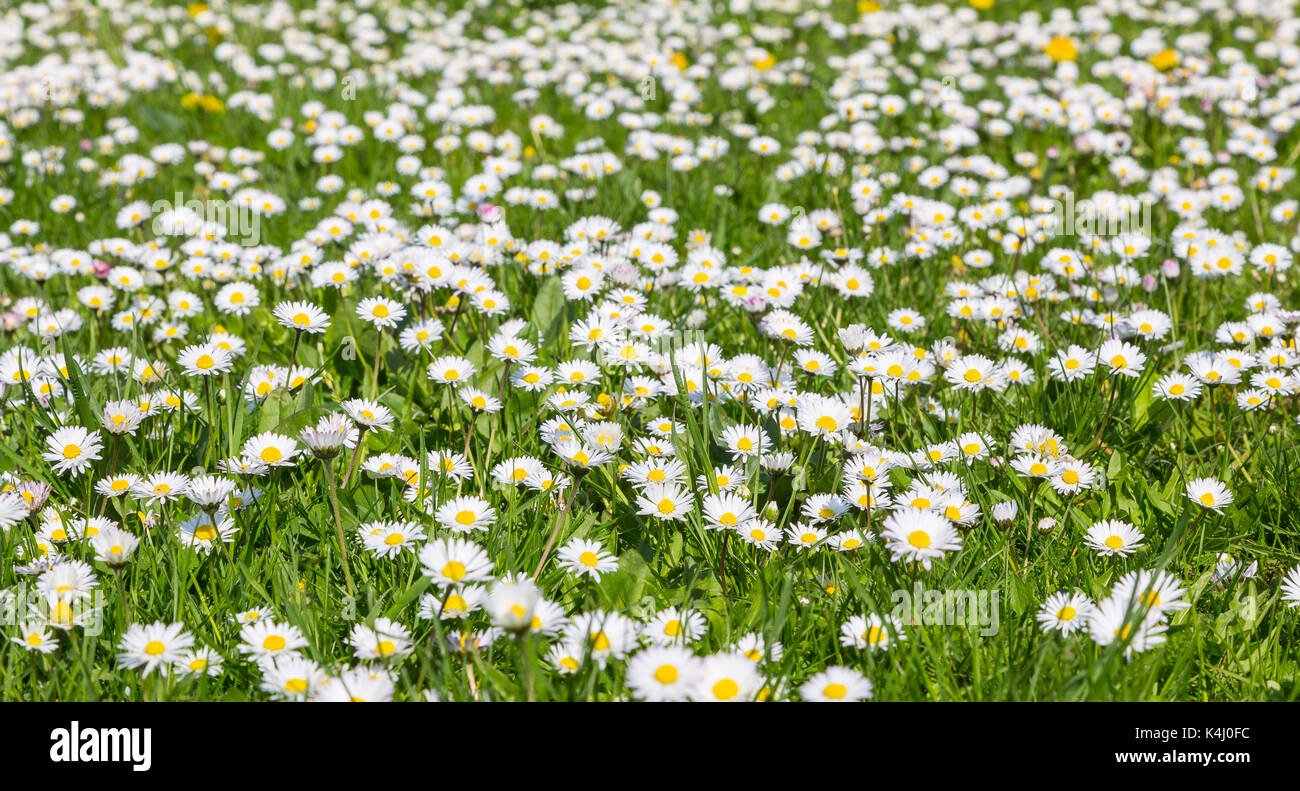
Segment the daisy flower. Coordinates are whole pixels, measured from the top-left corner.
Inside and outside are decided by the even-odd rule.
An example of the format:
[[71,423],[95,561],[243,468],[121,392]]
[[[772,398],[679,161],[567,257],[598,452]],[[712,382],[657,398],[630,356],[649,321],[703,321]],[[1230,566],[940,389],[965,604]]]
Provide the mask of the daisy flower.
[[830,666],[814,675],[800,687],[800,695],[805,701],[816,702],[853,702],[867,700],[873,696],[873,684],[855,669],[841,666]]
[[737,639],[733,648],[734,652],[756,663],[767,661],[778,662],[783,656],[783,646],[779,641],[767,642],[761,633],[754,632],[743,635]]
[[1186,592],[1179,579],[1165,572],[1154,573],[1144,568],[1127,573],[1116,582],[1112,590],[1111,598],[1135,605],[1140,608],[1147,608],[1147,618],[1159,618],[1170,612],[1175,612],[1192,606],[1182,598]]
[[855,422],[851,408],[841,399],[824,397],[812,394],[806,394],[799,397],[796,410],[799,429],[814,436],[821,437],[833,442],[839,442],[839,433],[852,426]]
[[562,675],[571,675],[577,672],[582,666],[586,653],[585,643],[577,639],[567,639],[553,645],[547,653],[546,661],[554,670]]
[[826,538],[827,533],[824,529],[809,523],[797,523],[786,529],[786,542],[801,549],[811,549],[819,547]]
[[273,661],[259,662],[262,678],[259,688],[278,700],[304,700],[313,696],[328,679],[327,674],[312,659],[296,654],[282,654]]
[[693,689],[690,694],[690,699],[698,701],[721,702],[734,702],[750,700],[758,691],[762,680],[754,663],[742,655],[731,653],[721,653],[705,657],[700,661]]
[[674,521],[685,519],[694,507],[693,497],[689,492],[672,483],[651,483],[637,497],[636,503],[639,507],[637,513],[644,516],[649,516],[657,520]]
[[893,561],[919,561],[926,570],[930,569],[933,559],[942,559],[946,552],[960,550],[963,541],[948,520],[928,510],[909,509],[892,513],[885,520],[881,537],[886,540]]
[[619,563],[614,556],[604,551],[599,542],[578,538],[574,538],[557,552],[557,560],[571,572],[579,576],[587,575],[598,582],[602,574],[616,570]]
[[756,516],[753,506],[748,500],[734,493],[723,492],[718,494],[705,494],[701,501],[701,510],[706,527],[714,529],[729,529],[734,528]]
[[179,524],[179,539],[183,545],[203,553],[210,552],[220,543],[231,543],[239,529],[229,516],[218,518],[206,513],[201,512]]
[[432,344],[440,339],[445,329],[441,321],[435,318],[430,318],[412,324],[403,329],[398,338],[398,342],[403,351],[412,354],[428,349]]
[[1153,385],[1153,395],[1163,400],[1188,401],[1197,399],[1202,390],[1202,384],[1195,378],[1186,374],[1175,373],[1164,376]]
[[90,565],[77,560],[63,559],[40,576],[36,587],[41,594],[50,598],[65,601],[73,601],[89,597],[98,584],[95,572]]
[[114,526],[105,528],[91,539],[91,545],[97,560],[111,567],[120,567],[126,565],[134,554],[140,542],[139,538],[133,534]]
[[139,482],[131,491],[132,496],[136,499],[144,501],[146,505],[150,505],[178,500],[187,494],[191,480],[187,476],[173,472],[158,472]]
[[1143,534],[1131,524],[1117,520],[1102,520],[1089,527],[1085,536],[1085,542],[1102,556],[1126,556],[1131,554],[1142,546]]
[[375,401],[359,398],[342,401],[339,407],[359,426],[370,430],[391,431],[394,419],[393,415],[389,408]]
[[509,632],[518,633],[532,629],[535,620],[540,624],[540,619],[535,619],[534,612],[540,600],[540,592],[532,580],[524,579],[503,579],[494,584],[487,597],[486,606],[494,625]]
[[642,635],[657,645],[670,645],[696,642],[705,632],[707,627],[703,616],[697,611],[679,608],[669,608],[658,613],[642,630]]
[[575,615],[564,636],[585,644],[590,652],[591,658],[604,667],[609,659],[621,659],[634,647],[638,631],[636,623],[629,618],[618,613],[596,610]]
[[172,665],[173,670],[183,675],[216,677],[221,674],[224,657],[209,647],[198,647],[184,652]]
[[474,364],[466,359],[454,356],[444,356],[433,361],[427,367],[427,378],[435,383],[448,384],[459,384],[468,380],[476,371]]
[[781,537],[781,531],[769,522],[761,519],[752,519],[736,527],[736,533],[747,543],[771,552],[777,548],[777,542]]
[[297,332],[309,334],[317,334],[324,333],[330,326],[330,321],[326,313],[319,307],[309,302],[303,301],[287,301],[277,304],[271,313],[280,325]]
[[445,451],[430,451],[426,457],[427,467],[438,476],[443,476],[455,480],[466,480],[474,475],[474,469],[464,454]]
[[1092,601],[1081,593],[1060,591],[1048,597],[1035,617],[1044,630],[1055,630],[1066,636],[1086,629],[1093,607]]
[[959,389],[977,392],[987,389],[1001,390],[1005,382],[1003,371],[994,361],[981,355],[964,355],[953,361],[944,372],[944,379]]
[[1124,646],[1124,656],[1131,659],[1133,653],[1143,652],[1164,642],[1167,625],[1157,620],[1135,618],[1140,612],[1133,614],[1127,600],[1111,597],[1098,602],[1089,617],[1088,626],[1091,637],[1099,646],[1106,646],[1118,641]]
[[1132,378],[1139,376],[1145,366],[1146,356],[1139,348],[1130,343],[1116,339],[1104,342],[1096,354],[1097,359],[1106,365],[1112,374]]
[[362,624],[355,624],[347,641],[353,648],[357,658],[363,660],[384,660],[401,657],[411,652],[410,632],[406,627],[385,617],[381,617],[376,619],[373,627]]
[[486,597],[486,590],[472,586],[450,588],[446,593],[441,595],[430,593],[422,595],[417,616],[424,620],[460,620],[481,609]]
[[172,665],[186,656],[186,651],[194,645],[194,636],[180,623],[167,624],[161,621],[146,625],[137,623],[129,625],[118,644],[120,652],[117,656],[118,666],[125,669],[143,668],[143,675],[147,676],[156,668]]
[[1221,514],[1222,508],[1234,502],[1234,495],[1222,483],[1212,478],[1196,478],[1186,484],[1186,496],[1194,502],[1203,507]]
[[242,448],[242,457],[246,460],[256,463],[260,463],[275,467],[293,466],[295,457],[300,453],[296,440],[290,437],[272,432],[265,432],[247,439]]
[[449,499],[440,506],[433,516],[439,525],[459,533],[475,531],[486,531],[496,520],[496,513],[486,500],[471,495]]
[[178,355],[178,363],[186,376],[215,376],[230,372],[233,361],[231,353],[215,344],[205,343],[187,347]]
[[850,506],[845,500],[837,495],[821,493],[809,496],[801,508],[801,515],[812,524],[816,524],[836,519],[848,511]]
[[336,677],[328,679],[317,687],[312,700],[320,702],[387,702],[391,700],[395,691],[395,684],[393,678],[383,671],[372,670],[366,666],[345,671]]
[[[0,531],[6,531],[14,525],[27,518],[31,510],[21,495],[13,492],[0,493]],[[99,487],[97,483],[97,492]]]
[[1300,607],[1300,565],[1288,571],[1281,583],[1281,595],[1283,600],[1287,602],[1289,607]]
[[55,430],[46,440],[47,452],[42,454],[42,458],[51,463],[55,472],[77,476],[95,461],[101,458],[102,445],[99,432],[91,431],[79,426],[68,426]]
[[444,538],[431,541],[420,550],[418,557],[424,572],[439,588],[491,580],[493,565],[487,554],[482,548],[470,541],[458,538]]
[[242,642],[238,647],[239,653],[250,654],[256,661],[268,658],[277,659],[281,656],[290,654],[298,649],[308,647],[308,642],[297,627],[291,624],[278,622],[267,618],[248,623],[240,630],[239,637]]
[[59,648],[59,642],[49,630],[47,624],[38,620],[23,623],[18,635],[10,638],[12,642],[23,647],[28,650],[48,655]]
[[1049,372],[1053,378],[1067,383],[1077,381],[1090,376],[1096,368],[1096,357],[1091,351],[1076,345],[1070,345],[1066,350],[1059,352],[1047,361]]
[[477,411],[492,414],[500,411],[503,405],[501,400],[480,389],[466,386],[458,389],[457,394],[460,399]]
[[371,297],[360,300],[355,313],[364,321],[382,330],[397,326],[407,315],[407,309],[400,303],[385,297]]
[[861,650],[887,650],[893,641],[906,639],[902,621],[894,615],[882,617],[875,614],[851,616],[841,627],[840,643],[844,646]]
[[694,692],[697,685],[701,662],[689,649],[677,646],[654,646],[639,652],[628,661],[626,672],[626,682],[634,697],[652,702],[684,701]]
[[867,543],[874,540],[874,535],[862,531],[858,529],[851,529],[841,533],[837,534],[830,537],[830,544],[836,549],[840,551],[852,551],[860,548]]
[[1056,463],[1056,474],[1049,478],[1049,485],[1060,494],[1070,495],[1091,487],[1096,482],[1097,474],[1095,468],[1091,465],[1070,457],[1063,457]]
[[366,549],[376,557],[393,559],[405,551],[414,551],[417,544],[425,539],[424,529],[415,522],[393,522],[379,521],[362,524],[358,528],[358,533]]

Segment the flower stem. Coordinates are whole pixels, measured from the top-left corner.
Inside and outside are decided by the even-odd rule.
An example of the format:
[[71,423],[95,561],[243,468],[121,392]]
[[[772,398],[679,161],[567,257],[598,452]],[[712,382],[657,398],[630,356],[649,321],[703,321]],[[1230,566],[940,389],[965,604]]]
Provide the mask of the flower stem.
[[542,555],[532,577],[535,582],[538,578],[562,527],[576,495],[578,481],[576,478],[572,481],[570,494],[560,515],[556,525],[549,538]]
[[370,392],[370,397],[373,401],[377,396],[377,382],[380,365],[383,357],[382,352],[383,330],[378,330],[378,339],[372,376]]
[[356,468],[359,456],[363,447],[366,434],[368,430],[369,426],[361,426],[360,429],[356,447],[354,450],[349,466],[342,483],[342,488],[347,489],[350,479]]
[[328,490],[333,512],[346,583],[350,598],[355,598],[355,591],[350,570],[336,489],[335,480],[331,459],[324,462],[328,486]]

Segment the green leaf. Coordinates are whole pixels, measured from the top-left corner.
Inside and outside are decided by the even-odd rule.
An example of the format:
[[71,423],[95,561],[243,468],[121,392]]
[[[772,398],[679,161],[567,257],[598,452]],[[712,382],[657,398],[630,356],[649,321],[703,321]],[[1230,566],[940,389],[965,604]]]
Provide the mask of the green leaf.
[[532,303],[531,323],[542,333],[544,347],[558,342],[564,320],[566,303],[561,282],[558,277],[548,277]]
[[97,400],[87,388],[82,372],[75,358],[70,351],[66,334],[61,339],[62,350],[65,364],[68,374],[69,389],[73,396],[75,408],[83,426],[87,428],[96,428],[100,422],[98,416],[101,412],[101,408]]
[[424,593],[431,583],[431,579],[422,576],[414,582],[411,587],[402,594],[385,612],[385,616],[389,618],[398,618],[402,610]]

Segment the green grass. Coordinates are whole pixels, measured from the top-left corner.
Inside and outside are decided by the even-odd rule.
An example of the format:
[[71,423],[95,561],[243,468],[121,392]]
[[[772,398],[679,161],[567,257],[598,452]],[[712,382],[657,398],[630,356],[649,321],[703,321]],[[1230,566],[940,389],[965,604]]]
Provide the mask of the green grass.
[[[953,466],[984,513],[958,550],[924,570],[892,561],[880,542],[852,552],[755,549],[731,536],[722,565],[722,532],[705,530],[700,514],[667,524],[637,516],[634,488],[615,478],[616,464],[582,475],[566,517],[563,497],[497,487],[488,477],[492,463],[524,454],[563,466],[536,432],[546,395],[507,388],[503,413],[473,417],[454,394],[424,378],[431,354],[410,355],[355,316],[358,300],[381,292],[452,325],[449,289],[413,298],[368,276],[339,291],[260,280],[261,306],[245,317],[216,314],[210,303],[220,284],[184,280],[173,268],[147,294],[185,288],[202,296],[206,311],[188,321],[195,343],[217,322],[248,343],[233,372],[210,383],[183,378],[174,362],[184,343],[158,344],[146,332],[118,333],[75,301],[76,290],[94,279],[61,274],[37,284],[10,267],[0,271],[0,290],[10,298],[35,295],[84,314],[85,326],[48,348],[23,325],[5,332],[3,347],[42,349],[68,369],[69,398],[42,409],[22,387],[4,388],[0,469],[54,486],[50,501],[71,518],[102,513],[143,538],[135,558],[119,572],[94,560],[103,602],[102,629],[58,632],[59,650],[41,656],[7,640],[0,650],[0,698],[7,700],[264,700],[258,667],[241,655],[235,613],[267,604],[306,635],[309,655],[332,674],[356,663],[345,638],[356,623],[389,617],[412,629],[414,651],[392,666],[397,699],[522,699],[529,675],[541,700],[628,699],[622,660],[561,676],[541,659],[550,643],[502,640],[466,655],[452,650],[444,638],[461,624],[417,619],[418,598],[434,590],[411,552],[395,560],[371,559],[355,539],[357,525],[379,519],[419,520],[431,538],[448,534],[404,499],[400,483],[359,474],[337,493],[357,595],[348,597],[322,463],[308,458],[256,482],[264,496],[235,517],[239,534],[207,556],[178,545],[176,526],[195,512],[184,500],[151,507],[92,494],[89,485],[110,472],[207,471],[260,431],[296,434],[348,398],[366,395],[379,357],[378,398],[396,414],[395,431],[366,433],[365,454],[468,450],[475,476],[437,489],[436,498],[480,493],[493,502],[498,522],[479,539],[501,574],[531,574],[560,521],[557,548],[575,536],[595,539],[618,558],[618,570],[590,584],[549,559],[538,580],[543,595],[572,614],[602,609],[644,620],[670,605],[699,610],[709,627],[693,648],[699,656],[724,651],[749,632],[783,644],[783,657],[763,664],[765,698],[797,697],[798,686],[828,665],[849,665],[872,681],[875,700],[1291,700],[1297,698],[1296,614],[1280,596],[1281,577],[1300,561],[1295,393],[1265,411],[1245,412],[1219,387],[1188,403],[1155,400],[1150,387],[1193,350],[1212,349],[1218,325],[1244,319],[1246,296],[1268,290],[1293,309],[1298,295],[1291,279],[1254,273],[1198,282],[1184,267],[1181,277],[1120,290],[1108,309],[1123,313],[1141,302],[1170,314],[1174,328],[1164,341],[1138,343],[1149,357],[1138,379],[1095,376],[1070,386],[1049,379],[1048,354],[1076,343],[1095,350],[1103,334],[1061,319],[1084,300],[1041,303],[1022,325],[1044,334],[1045,352],[1028,356],[1036,383],[971,397],[935,377],[872,414],[878,445],[911,452],[976,429],[1002,442],[1022,423],[1040,423],[1062,434],[1072,453],[1104,472],[1098,486],[1070,499],[985,462]],[[685,173],[623,154],[629,133],[613,119],[593,123],[552,84],[528,108],[511,101],[528,69],[512,61],[507,84],[466,81],[467,102],[495,107],[494,135],[513,130],[524,144],[522,185],[536,166],[572,156],[577,142],[600,136],[624,169],[595,183],[596,197],[546,212],[510,206],[505,216],[517,240],[556,239],[579,217],[602,214],[629,228],[647,216],[637,196],[653,188],[678,215],[676,250],[689,229],[705,229],[733,267],[773,268],[799,260],[783,229],[755,221],[764,203],[835,211],[847,221],[836,246],[903,248],[905,221],[864,229],[846,199],[853,175],[810,174],[786,183],[774,177],[799,135],[833,110],[831,58],[861,50],[869,39],[836,40],[772,10],[721,18],[752,34],[762,25],[786,29],[790,38],[767,46],[780,68],[803,56],[808,86],[773,85],[768,113],[718,84],[722,65],[698,76],[705,124],[665,123],[661,130],[693,140],[710,133],[730,139],[729,155]],[[192,32],[211,43],[164,47],[161,56],[201,75],[218,71],[228,87],[202,89],[226,100],[238,89],[273,95],[275,119],[292,117],[296,140],[283,154],[265,144],[271,126],[240,109],[206,112],[181,106],[189,88],[174,81],[105,109],[78,97],[84,124],[60,124],[47,112],[26,129],[7,118],[17,152],[64,147],[64,174],[40,176],[14,160],[0,164],[0,184],[16,193],[0,210],[0,224],[36,220],[42,232],[14,243],[83,250],[96,238],[146,236],[114,227],[115,212],[129,201],[208,195],[191,157],[132,188],[104,188],[74,167],[81,141],[103,135],[108,118],[127,118],[140,139],[91,156],[97,169],[158,144],[198,139],[265,152],[257,185],[286,198],[288,212],[261,222],[262,241],[288,250],[343,198],[327,195],[316,212],[294,206],[328,172],[367,194],[388,178],[404,186],[394,213],[412,232],[427,221],[410,214],[396,148],[368,134],[333,166],[312,163],[298,108],[315,99],[354,122],[395,100],[389,89],[367,84],[351,100],[285,79],[249,86],[213,53],[219,40],[254,49],[282,37],[249,18],[207,38],[185,17]],[[831,381],[799,376],[801,390],[857,393],[836,329],[856,322],[886,332],[889,311],[910,306],[930,319],[907,343],[925,347],[949,337],[965,352],[999,358],[997,328],[948,317],[945,285],[1018,270],[1041,272],[1038,254],[1015,258],[970,230],[964,243],[931,259],[873,270],[874,295],[850,301],[829,288],[809,288],[791,308],[814,328],[815,346],[842,365]],[[1101,600],[1127,571],[1161,566],[1183,581],[1191,608],[1171,616],[1166,642],[1125,661],[1122,651],[1039,629],[1034,616],[1049,594],[1072,589]],[[103,403],[144,393],[130,377],[91,374],[84,365],[112,344],[173,364],[165,384],[192,390],[199,408],[150,416],[136,435],[107,442],[93,471],[74,478],[56,476],[40,456],[53,425],[98,426]],[[505,317],[464,311],[440,350],[475,362],[474,384],[495,396],[504,368],[486,352],[486,341],[506,319],[527,318],[545,365],[589,356],[568,341],[568,329],[587,309],[565,298],[557,276],[535,276],[509,259],[490,273],[513,306]],[[964,627],[913,626],[885,652],[842,647],[839,628],[850,616],[891,612],[894,593],[920,582],[928,590],[997,591],[1001,607],[995,635]],[[739,308],[672,286],[650,290],[648,310],[677,324],[674,342],[699,339],[789,367],[789,357]],[[968,149],[1027,175],[1011,158],[1024,150],[1040,155],[1032,196],[1061,183],[1082,196],[1117,188],[1102,155],[1080,153],[1064,129],[1017,130]],[[774,506],[781,527],[793,522],[807,494],[838,492],[843,449],[799,432],[781,437],[771,416],[762,425],[798,467],[779,477],[745,466],[755,504]],[[730,401],[694,407],[684,395],[612,413],[631,439],[644,436],[650,419],[671,416],[689,428],[675,442],[692,480],[728,459],[716,439],[728,425],[756,422],[752,408]],[[226,659],[220,676],[193,678],[119,669],[114,657],[127,623],[179,622]],[[296,362],[321,369],[319,380],[250,405],[241,394],[248,365],[289,363],[295,339],[269,313],[283,299],[312,300],[333,317],[328,333],[303,339]],[[867,157],[845,152],[846,165],[904,174],[898,192],[923,193],[905,168],[911,155],[936,165],[948,156],[923,132],[950,124],[936,109],[913,104],[906,114],[877,122],[881,136],[919,136],[916,149]],[[1244,233],[1251,244],[1289,244],[1297,226],[1268,222],[1268,209],[1287,195],[1246,188],[1246,203],[1231,212],[1206,211],[1209,226]],[[1170,165],[1186,185],[1212,171],[1174,158],[1183,131],[1136,110],[1131,154],[1149,170]],[[1082,542],[1086,529],[1101,518],[1129,521],[1145,534],[1145,546],[1128,558],[1102,558]],[[32,552],[34,519],[11,527],[0,544],[0,587],[17,593],[33,581],[14,572]],[[124,25],[76,14],[60,25],[121,63]],[[489,24],[523,35],[524,10],[498,3],[466,14],[466,38],[480,39]],[[1203,475],[1224,481],[1237,498],[1221,515],[1201,509],[1183,494],[1186,481]],[[996,75],[1046,76],[1031,51],[982,72],[988,83],[963,100],[1004,99]],[[419,154],[455,187],[480,170],[483,157],[465,149]],[[726,131],[733,119],[751,123],[783,144],[781,155],[762,160]],[[688,24],[682,51],[691,64],[713,51],[724,65],[745,52],[739,36],[712,47]],[[1152,253],[1134,266],[1158,274],[1178,218],[1157,205]],[[1218,586],[1211,579],[1219,552],[1258,566],[1257,576]],[[1227,115],[1186,103],[1208,126],[1198,134],[1220,149],[1232,129]],[[949,258],[980,246],[997,251],[991,269],[961,271]],[[567,130],[561,139],[539,141],[528,130],[529,113],[547,113]],[[1169,33],[1209,32],[1213,49],[1234,43],[1231,27],[1206,19]],[[993,524],[989,508],[1004,499],[1019,502],[1020,516],[1010,531]],[[1000,2],[984,16],[1008,23],[1036,4]],[[55,214],[47,204],[59,193],[76,197],[83,218]],[[1278,139],[1279,164],[1292,164],[1300,141],[1292,131]],[[942,47],[913,71],[937,81]],[[928,398],[961,415],[949,424],[924,409]],[[1078,62],[1083,75],[1106,56],[1084,45]],[[832,529],[868,526],[865,513],[851,509]],[[1145,23],[1120,17],[1112,27],[1130,41]],[[406,83],[432,98],[439,80],[426,74]],[[895,41],[901,59],[920,51],[914,32]],[[1229,164],[1247,185],[1257,165],[1236,156]],[[601,392],[613,393],[625,375],[606,366]],[[389,34],[389,53],[411,49],[415,36]],[[61,550],[69,557],[94,561],[84,540]],[[646,109],[669,113],[663,81]],[[635,81],[586,67],[592,83]],[[34,64],[43,53],[30,47],[6,67]],[[1050,533],[1031,528],[1028,515],[1057,520]],[[693,331],[683,321],[696,306],[709,318]],[[418,133],[432,143],[441,127],[421,119]],[[835,4],[831,14],[847,24],[852,4]],[[894,469],[895,492],[916,476]],[[1120,80],[1092,80],[1121,97]],[[890,93],[910,91],[890,70]],[[1265,20],[1239,21],[1267,36]],[[333,461],[340,481],[350,455]],[[343,24],[323,32],[346,41]],[[636,460],[626,445],[617,464]]]

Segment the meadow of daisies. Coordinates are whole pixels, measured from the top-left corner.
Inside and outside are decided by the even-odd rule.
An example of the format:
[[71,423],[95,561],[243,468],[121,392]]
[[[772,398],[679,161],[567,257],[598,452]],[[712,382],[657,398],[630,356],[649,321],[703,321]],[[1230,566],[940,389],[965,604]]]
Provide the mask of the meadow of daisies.
[[1248,700],[1297,698],[1300,573],[1296,255],[1300,100],[1300,15],[1270,0],[1109,0],[1055,11],[1017,0],[912,3],[773,0],[583,3],[211,0],[208,4],[42,0],[0,10],[0,613],[0,700],[589,701]]

